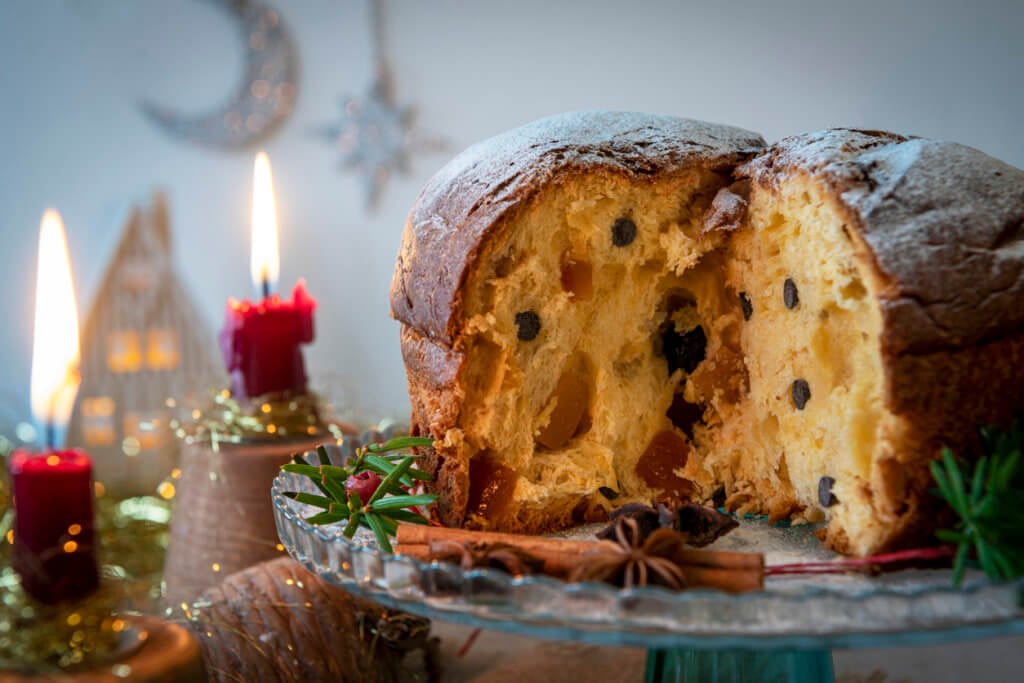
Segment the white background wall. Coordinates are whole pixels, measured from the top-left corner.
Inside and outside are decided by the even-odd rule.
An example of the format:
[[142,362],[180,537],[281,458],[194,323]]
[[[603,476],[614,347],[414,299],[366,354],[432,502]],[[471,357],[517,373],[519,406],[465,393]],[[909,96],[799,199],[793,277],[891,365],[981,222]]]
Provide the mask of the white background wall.
[[[358,177],[338,170],[333,150],[310,130],[337,118],[339,97],[364,90],[372,73],[366,1],[277,2],[300,47],[303,73],[296,113],[266,147],[274,164],[282,234],[282,286],[303,275],[320,303],[318,340],[306,354],[314,373],[345,373],[358,387],[367,414],[406,413],[405,382],[399,356],[397,325],[388,319],[387,292],[403,221],[419,188],[449,155],[480,139],[546,114],[577,108],[635,109],[728,122],[761,131],[768,139],[832,125],[875,127],[963,141],[1017,165],[1024,165],[1024,139],[1018,128],[1024,96],[1019,75],[1024,71],[1024,4],[1017,2],[861,2],[832,7],[816,2],[674,2],[432,1],[393,0],[385,4],[385,24],[398,98],[417,107],[421,127],[449,138],[450,152],[415,157],[412,175],[390,182],[377,213],[365,212]],[[251,156],[215,153],[170,139],[143,119],[136,106],[143,97],[196,112],[220,105],[240,78],[243,55],[237,31],[228,15],[209,3],[185,1],[43,0],[0,4],[0,272],[4,272],[6,321],[0,332],[0,412],[18,414],[27,411],[33,276],[38,221],[45,206],[56,205],[66,218],[82,317],[114,246],[128,206],[159,186],[170,191],[179,266],[213,328],[219,325],[226,297],[249,295],[248,248]]]
[[[1020,127],[1024,102],[1024,2],[907,1],[840,3],[783,1],[675,2],[435,1],[391,0],[384,11],[398,98],[417,107],[422,127],[448,137],[452,154],[475,141],[541,116],[574,108],[618,108],[677,114],[736,124],[761,131],[768,139],[833,125],[881,128],[965,142],[1018,166],[1024,165],[1024,140]],[[119,234],[128,204],[163,186],[171,195],[179,267],[213,329],[228,295],[249,295],[248,250],[251,156],[214,153],[171,140],[142,119],[136,105],[144,97],[198,112],[218,105],[234,87],[243,68],[240,40],[229,16],[209,4],[189,1],[25,0],[0,4],[0,265],[6,318],[0,328],[0,408],[3,420],[27,414],[33,278],[38,222],[45,207],[55,204],[65,216],[83,316]],[[318,340],[306,354],[314,373],[345,373],[359,388],[367,415],[404,414],[407,406],[395,324],[388,319],[387,289],[405,215],[422,183],[444,162],[445,154],[415,158],[411,176],[390,183],[377,213],[365,212],[358,178],[338,171],[332,150],[309,130],[336,119],[341,94],[362,92],[371,76],[367,5],[356,1],[276,1],[300,47],[303,77],[295,115],[266,147],[274,164],[282,234],[282,283],[286,288],[302,275],[320,302]],[[1001,680],[1020,670],[1019,641],[1008,642],[998,671],[972,659],[970,680]],[[953,651],[944,660],[928,654],[928,681],[948,670],[954,681],[961,657]],[[925,664],[909,658],[898,671],[912,674]]]

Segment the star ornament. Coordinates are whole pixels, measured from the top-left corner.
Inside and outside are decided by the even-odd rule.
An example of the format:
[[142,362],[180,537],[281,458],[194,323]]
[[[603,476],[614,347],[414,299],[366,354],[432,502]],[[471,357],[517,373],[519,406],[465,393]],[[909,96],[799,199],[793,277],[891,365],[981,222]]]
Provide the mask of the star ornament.
[[342,167],[356,170],[362,177],[367,207],[372,208],[377,205],[386,182],[392,173],[404,174],[408,172],[410,155],[420,151],[439,151],[445,148],[444,139],[426,134],[416,128],[414,112],[411,107],[396,105],[385,80],[377,79],[363,98],[347,97],[342,100],[342,118],[338,124],[325,127],[321,134],[338,150]]

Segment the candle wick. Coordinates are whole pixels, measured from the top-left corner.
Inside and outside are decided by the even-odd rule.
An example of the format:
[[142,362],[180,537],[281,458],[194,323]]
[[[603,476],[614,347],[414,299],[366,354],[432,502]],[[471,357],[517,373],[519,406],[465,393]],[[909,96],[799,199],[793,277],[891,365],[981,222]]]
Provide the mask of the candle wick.
[[269,278],[263,276],[261,283],[262,294],[264,299],[269,298],[271,293],[271,290]]
[[51,452],[56,450],[56,427],[53,420],[46,420],[44,427],[44,442],[47,452]]

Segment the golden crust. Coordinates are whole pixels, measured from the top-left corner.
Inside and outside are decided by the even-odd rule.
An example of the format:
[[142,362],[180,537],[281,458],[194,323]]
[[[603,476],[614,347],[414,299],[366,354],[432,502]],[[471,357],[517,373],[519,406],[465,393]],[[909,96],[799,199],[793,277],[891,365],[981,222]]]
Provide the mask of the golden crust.
[[542,119],[473,146],[451,161],[429,181],[415,202],[407,221],[390,293],[392,316],[431,338],[451,348],[456,344],[462,309],[462,285],[479,265],[480,255],[490,241],[499,239],[510,213],[525,205],[541,188],[575,174],[607,171],[637,179],[706,167],[728,175],[733,167],[764,146],[760,135],[734,127],[681,118],[629,112],[583,111]]

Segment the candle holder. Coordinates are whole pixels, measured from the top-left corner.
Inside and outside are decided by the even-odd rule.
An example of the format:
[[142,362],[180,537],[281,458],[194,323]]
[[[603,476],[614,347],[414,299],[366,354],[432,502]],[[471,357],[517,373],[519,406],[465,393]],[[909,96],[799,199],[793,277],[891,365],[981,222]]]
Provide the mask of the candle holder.
[[151,554],[158,549],[129,520],[101,506],[97,528],[101,534],[117,525],[123,535],[136,540],[131,557],[111,548],[109,559],[114,563],[105,567],[97,590],[82,598],[49,604],[39,602],[26,592],[10,561],[13,547],[6,534],[0,540],[0,658],[0,679],[12,683],[57,681],[97,683],[122,680],[178,682],[205,681],[198,644],[188,630],[156,618],[125,614],[124,610],[145,607],[152,580],[143,575],[134,554]]
[[176,433],[183,441],[165,569],[165,602],[171,609],[187,605],[230,574],[279,556],[284,552],[278,540],[269,491],[274,478],[293,453],[305,452],[325,443],[341,444],[355,439],[357,428],[347,423],[323,420],[320,401],[315,394],[272,394],[238,402],[228,390],[215,393],[212,403],[191,423],[176,426]]

